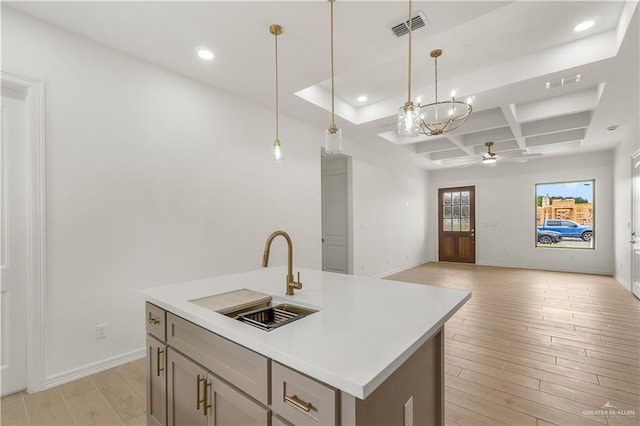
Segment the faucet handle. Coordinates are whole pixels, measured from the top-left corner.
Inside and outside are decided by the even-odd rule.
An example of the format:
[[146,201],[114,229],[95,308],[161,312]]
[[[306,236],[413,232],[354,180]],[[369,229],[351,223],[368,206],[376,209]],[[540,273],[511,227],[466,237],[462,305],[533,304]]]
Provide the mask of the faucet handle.
[[297,282],[292,282],[288,284],[291,288],[298,289],[302,289],[302,284],[300,281],[300,272],[298,272],[297,275]]

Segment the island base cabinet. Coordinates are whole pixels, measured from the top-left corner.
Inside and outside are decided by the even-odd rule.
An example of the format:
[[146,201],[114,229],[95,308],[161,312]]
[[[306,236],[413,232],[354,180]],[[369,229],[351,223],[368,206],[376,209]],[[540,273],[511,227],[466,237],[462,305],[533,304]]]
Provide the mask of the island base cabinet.
[[166,426],[166,345],[150,335],[147,335],[147,358],[146,375],[147,397],[147,424],[157,426]]
[[214,378],[212,394],[211,394],[213,409],[213,424],[217,426],[268,426],[269,422],[270,410],[256,403],[248,398],[219,379]]
[[343,392],[341,396],[341,413],[342,425],[366,426],[379,425],[405,425],[404,406],[411,397],[413,401],[413,426],[444,425],[444,327],[418,349],[389,377],[364,400],[356,398]]
[[168,372],[167,385],[167,425],[172,426],[180,426],[184,425],[197,426],[208,426],[208,412],[210,405],[205,396],[205,391],[207,387],[207,370],[170,348],[167,354],[167,368]]
[[167,361],[168,377],[167,386],[168,426],[202,426],[206,425],[215,426],[269,426],[270,410],[255,402],[224,382],[203,367],[170,348],[169,347]]

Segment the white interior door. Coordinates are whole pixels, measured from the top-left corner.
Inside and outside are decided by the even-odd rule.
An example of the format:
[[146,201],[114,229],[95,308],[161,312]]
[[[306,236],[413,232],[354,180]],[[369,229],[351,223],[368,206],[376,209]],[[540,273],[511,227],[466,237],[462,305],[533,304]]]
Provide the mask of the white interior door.
[[640,299],[640,151],[632,159],[632,232],[631,236],[632,266],[632,292]]
[[29,276],[27,205],[27,106],[24,93],[3,87],[2,92],[0,153],[0,314],[0,364],[1,376],[0,388],[3,396],[25,389],[27,385],[27,287]]
[[349,224],[348,201],[348,158],[344,157],[333,158],[323,157],[321,166],[322,170],[321,184],[322,204],[322,263],[324,271],[344,273],[349,273]]

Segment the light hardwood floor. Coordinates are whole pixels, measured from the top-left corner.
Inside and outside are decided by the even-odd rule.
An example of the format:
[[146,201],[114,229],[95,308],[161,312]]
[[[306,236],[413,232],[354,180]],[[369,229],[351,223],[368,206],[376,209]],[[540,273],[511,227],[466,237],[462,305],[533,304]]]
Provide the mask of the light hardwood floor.
[[585,425],[608,424],[640,425],[640,301],[610,277],[604,276],[440,263],[430,263],[393,275],[390,279],[472,291],[472,299],[447,322],[445,329],[445,411],[447,425]]
[[[472,298],[446,325],[445,353],[446,425],[504,425],[640,425],[640,302],[611,277],[603,276],[442,263],[430,263],[393,275],[389,279],[472,291]],[[141,360],[33,395],[19,393],[2,399],[1,425],[145,425],[144,380],[144,361]]]
[[1,425],[103,425],[107,426],[124,425],[146,425],[145,378],[145,360],[142,359],[34,394],[18,393],[1,399]]

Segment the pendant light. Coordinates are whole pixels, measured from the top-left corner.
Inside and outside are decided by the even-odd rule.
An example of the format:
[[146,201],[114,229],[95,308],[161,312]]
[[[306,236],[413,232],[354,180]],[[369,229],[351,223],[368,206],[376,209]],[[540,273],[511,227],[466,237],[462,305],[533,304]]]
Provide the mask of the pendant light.
[[278,36],[283,33],[283,28],[279,25],[275,24],[270,26],[269,30],[272,35],[273,33],[275,40],[275,138],[272,150],[272,163],[284,163],[284,152],[279,139],[279,118],[278,75]]
[[455,91],[452,91],[450,100],[438,101],[438,77],[437,60],[442,54],[442,50],[436,49],[429,54],[434,59],[435,67],[435,102],[425,105],[420,105],[420,133],[430,136],[440,135],[460,127],[466,120],[472,111],[471,98],[468,99],[466,103],[455,99]]
[[337,154],[342,152],[342,130],[337,128],[335,121],[335,92],[334,69],[334,62],[333,21],[333,14],[334,0],[328,0],[331,7],[330,33],[331,67],[331,125],[325,132],[325,145],[324,147],[327,154]]
[[400,108],[398,113],[397,128],[398,136],[403,137],[414,137],[419,135],[420,115],[419,106],[413,104],[411,97],[412,58],[412,1],[409,0],[408,33],[408,54],[408,94],[406,103]]

